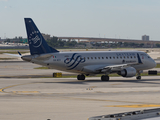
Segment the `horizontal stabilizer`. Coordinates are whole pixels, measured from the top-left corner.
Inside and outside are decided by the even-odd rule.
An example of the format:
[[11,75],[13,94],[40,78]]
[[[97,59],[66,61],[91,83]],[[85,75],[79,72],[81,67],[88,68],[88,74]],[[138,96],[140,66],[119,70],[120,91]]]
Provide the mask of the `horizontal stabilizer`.
[[7,53],[3,53],[3,54],[16,57],[22,57],[18,54],[13,54]]

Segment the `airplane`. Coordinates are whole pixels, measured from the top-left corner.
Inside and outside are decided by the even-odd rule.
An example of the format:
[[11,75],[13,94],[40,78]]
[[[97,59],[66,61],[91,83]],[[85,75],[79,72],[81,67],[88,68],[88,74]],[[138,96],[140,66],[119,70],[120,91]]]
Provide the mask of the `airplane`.
[[70,72],[77,73],[77,80],[85,80],[85,76],[100,74],[103,74],[100,79],[103,81],[109,81],[109,74],[116,73],[121,76],[124,77],[131,77],[136,76],[137,80],[141,79],[140,73],[141,74],[143,70],[145,70],[153,68],[156,66],[156,63],[147,53],[139,51],[95,51],[65,52],[61,52],[49,46],[38,29],[34,22],[31,18],[24,18],[26,29],[28,40],[29,47],[30,51],[30,55],[28,55],[22,56],[20,52],[19,54],[23,60],[29,62],[37,64],[59,70],[64,71]]

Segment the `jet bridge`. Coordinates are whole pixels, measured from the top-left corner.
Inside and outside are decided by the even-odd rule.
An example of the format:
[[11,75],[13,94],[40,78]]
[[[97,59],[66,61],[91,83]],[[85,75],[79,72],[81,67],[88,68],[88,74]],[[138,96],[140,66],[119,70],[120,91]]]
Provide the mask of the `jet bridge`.
[[98,116],[89,118],[88,120],[160,120],[160,108],[155,108],[157,109],[152,109],[144,110],[134,111],[121,113],[113,114]]

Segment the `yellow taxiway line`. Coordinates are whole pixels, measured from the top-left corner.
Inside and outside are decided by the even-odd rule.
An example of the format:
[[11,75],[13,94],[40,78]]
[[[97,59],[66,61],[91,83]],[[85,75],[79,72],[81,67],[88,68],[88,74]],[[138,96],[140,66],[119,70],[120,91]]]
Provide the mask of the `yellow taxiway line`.
[[106,107],[122,107],[133,108],[137,108],[150,107],[160,107],[160,105],[152,104],[139,104],[137,105],[117,105],[105,106]]
[[28,94],[26,93],[40,93],[37,91],[15,91],[7,92],[3,90],[17,86],[30,84],[34,84],[32,83],[27,83],[25,84],[20,84],[8,86],[0,89],[0,92],[7,93],[12,93],[17,94],[24,93]]

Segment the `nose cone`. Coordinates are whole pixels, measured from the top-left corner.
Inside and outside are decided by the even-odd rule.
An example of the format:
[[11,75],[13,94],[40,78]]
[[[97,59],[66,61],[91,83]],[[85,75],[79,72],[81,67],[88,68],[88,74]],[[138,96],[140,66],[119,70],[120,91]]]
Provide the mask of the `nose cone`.
[[153,59],[153,64],[152,62],[154,68],[155,66],[156,68],[157,64]]
[[156,67],[157,64],[153,59],[147,64],[152,68]]

